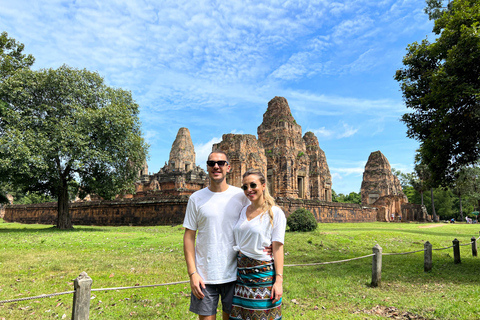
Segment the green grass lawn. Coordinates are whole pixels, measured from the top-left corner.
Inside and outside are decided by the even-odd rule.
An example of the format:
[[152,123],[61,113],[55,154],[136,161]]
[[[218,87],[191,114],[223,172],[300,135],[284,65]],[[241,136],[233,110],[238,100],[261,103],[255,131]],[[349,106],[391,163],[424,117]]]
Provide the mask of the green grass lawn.
[[[73,290],[73,280],[84,270],[93,280],[93,288],[110,288],[168,283],[188,280],[182,249],[183,230],[181,226],[129,227],[108,227],[76,226],[72,231],[60,231],[50,226],[7,223],[0,219],[0,300],[12,299]],[[406,312],[428,319],[480,319],[480,257],[472,257],[471,246],[461,246],[461,264],[453,264],[453,249],[433,250],[433,270],[427,273],[423,272],[423,252],[405,255],[383,256],[382,281],[380,287],[371,289],[372,257],[344,263],[315,266],[286,267],[284,271],[284,294],[283,307],[284,319],[384,319],[379,310],[392,307],[400,315]],[[379,244],[385,253],[421,250],[425,241],[429,241],[434,249],[451,246],[456,237],[462,244],[469,243],[472,237],[479,237],[480,225],[453,224],[377,223],[319,224],[317,231],[306,233],[286,233],[285,264],[300,264],[342,260],[371,254],[374,245]],[[190,290],[188,283],[150,288],[92,292],[90,319],[198,319],[188,311]],[[37,299],[0,305],[0,319],[70,319],[73,295],[69,294],[50,298]]]

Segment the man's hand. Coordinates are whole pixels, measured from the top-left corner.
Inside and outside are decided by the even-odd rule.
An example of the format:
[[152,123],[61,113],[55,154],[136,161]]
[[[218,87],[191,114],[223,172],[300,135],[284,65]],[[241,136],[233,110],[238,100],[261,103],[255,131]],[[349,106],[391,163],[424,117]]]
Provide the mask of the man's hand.
[[265,247],[263,251],[267,253],[267,255],[270,255],[268,256],[273,257],[272,252],[272,245],[271,245],[267,247]]
[[199,299],[203,299],[205,295],[204,294],[202,291],[202,287],[204,289],[206,288],[202,278],[197,274],[199,273],[195,273],[190,277],[190,281],[191,291],[194,296]]

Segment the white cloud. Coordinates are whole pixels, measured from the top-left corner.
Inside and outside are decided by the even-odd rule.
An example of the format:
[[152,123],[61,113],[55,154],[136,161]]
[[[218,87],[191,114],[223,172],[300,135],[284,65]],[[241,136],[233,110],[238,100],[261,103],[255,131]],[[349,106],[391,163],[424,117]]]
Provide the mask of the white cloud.
[[[422,12],[424,4],[416,0],[305,0],[291,1],[271,0],[252,2],[195,0],[133,1],[119,0],[63,2],[59,0],[36,1],[18,0],[4,2],[0,11],[0,28],[25,45],[25,52],[36,56],[35,68],[55,68],[63,64],[98,71],[110,85],[130,90],[141,107],[142,128],[153,152],[166,159],[174,136],[179,127],[186,126],[193,132],[209,130],[216,136],[238,128],[254,135],[256,125],[244,120],[246,110],[251,113],[250,119],[259,119],[269,99],[275,96],[286,96],[298,122],[320,137],[334,141],[336,146],[346,143],[361,145],[367,137],[392,136],[390,125],[405,112],[405,107],[398,94],[391,94],[393,72],[404,54],[406,45],[417,40],[418,32],[423,36],[432,25]],[[222,139],[214,138],[206,144],[197,144],[197,162],[204,163],[213,143]],[[357,76],[373,84],[357,90],[351,80]],[[334,173],[346,183],[345,172]],[[234,116],[243,113],[241,126]],[[391,82],[378,84],[377,77]],[[326,154],[329,160],[336,150]]]
[[339,140],[341,138],[345,138],[353,136],[356,132],[357,134],[358,129],[356,129],[349,125],[345,123],[343,123],[343,132],[338,136]]
[[330,130],[328,130],[324,127],[319,128],[314,130],[309,130],[307,131],[312,131],[317,137],[324,138],[332,138],[330,137],[334,136],[334,132]]
[[358,130],[344,122],[340,122],[337,126],[332,129],[327,129],[324,127],[312,130],[308,130],[306,131],[311,131],[318,137],[325,139],[333,139],[331,138],[339,139],[346,138],[350,137],[354,135],[358,132]]
[[363,166],[355,167],[329,167],[330,171],[336,174],[351,175],[363,175],[364,169],[365,168],[364,165]]

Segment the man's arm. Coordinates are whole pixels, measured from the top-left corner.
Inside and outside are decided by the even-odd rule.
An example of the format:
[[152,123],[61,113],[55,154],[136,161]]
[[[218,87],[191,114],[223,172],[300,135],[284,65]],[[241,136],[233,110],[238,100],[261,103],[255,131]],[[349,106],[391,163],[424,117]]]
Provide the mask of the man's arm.
[[195,259],[195,243],[196,231],[186,228],[184,235],[184,254],[187,266],[187,271],[190,278],[190,284],[192,293],[199,299],[203,299],[204,295],[201,289],[206,287],[203,280],[197,272],[196,268]]

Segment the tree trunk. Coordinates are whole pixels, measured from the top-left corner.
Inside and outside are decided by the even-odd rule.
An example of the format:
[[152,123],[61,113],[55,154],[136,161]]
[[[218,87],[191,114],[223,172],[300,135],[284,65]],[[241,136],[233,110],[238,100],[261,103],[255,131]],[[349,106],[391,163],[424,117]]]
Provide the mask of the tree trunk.
[[57,224],[57,228],[63,230],[72,228],[72,223],[71,214],[69,210],[68,184],[66,180],[62,180],[61,185],[59,189],[58,196],[58,209]]
[[431,200],[432,210],[433,220],[434,222],[438,222],[439,220],[436,214],[434,202],[433,189],[432,187],[431,190]]
[[459,201],[460,217],[460,221],[463,221],[464,217],[463,219],[463,212],[462,203],[461,194],[459,194]]
[[424,206],[424,193],[423,189],[420,193],[421,197],[421,205]]

